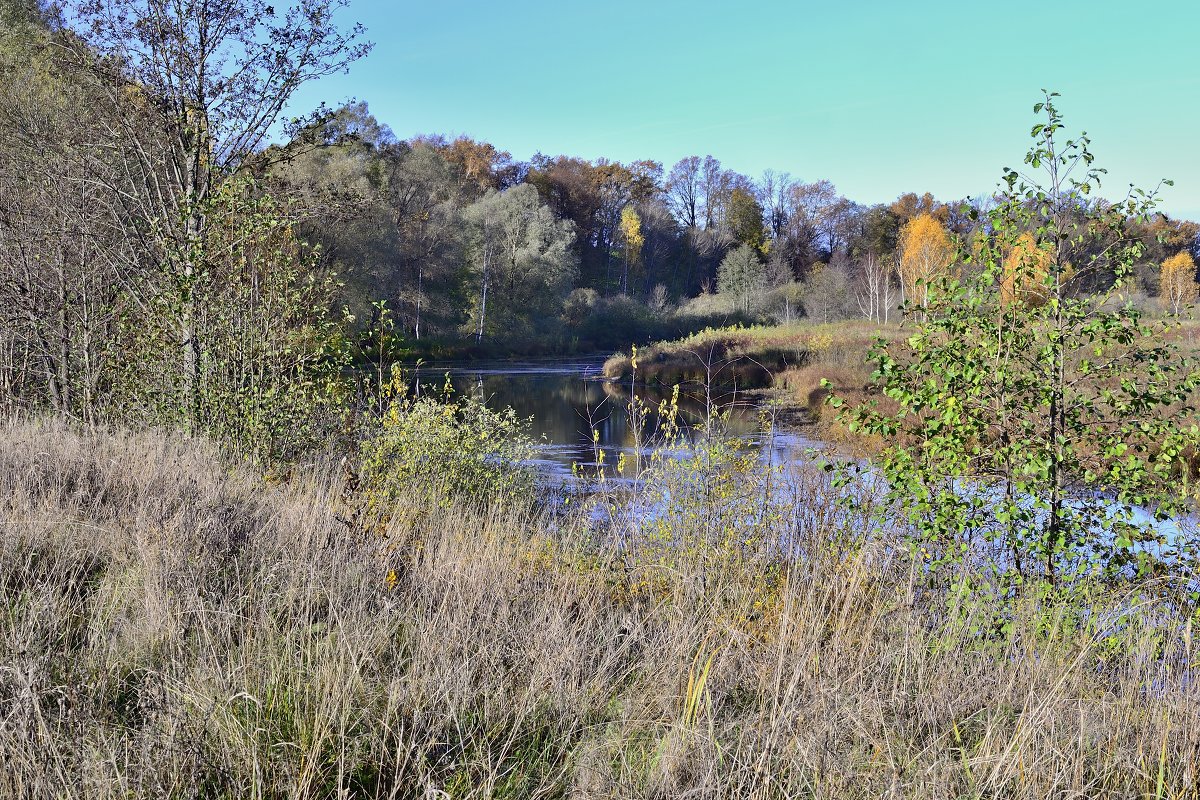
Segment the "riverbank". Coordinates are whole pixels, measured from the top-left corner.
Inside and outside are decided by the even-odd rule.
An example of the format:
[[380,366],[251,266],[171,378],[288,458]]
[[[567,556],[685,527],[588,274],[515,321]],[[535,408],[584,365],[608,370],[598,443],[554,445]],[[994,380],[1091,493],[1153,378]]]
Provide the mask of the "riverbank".
[[1031,597],[1007,609],[980,595],[960,598],[951,616],[937,591],[916,591],[906,552],[865,519],[839,523],[822,472],[807,472],[790,535],[796,556],[785,561],[704,533],[718,506],[681,509],[689,548],[610,547],[583,527],[561,520],[555,528],[514,510],[400,503],[367,528],[353,514],[355,491],[337,466],[317,466],[280,485],[226,462],[207,443],[145,432],[72,429],[58,423],[8,422],[0,430],[0,693],[7,709],[0,730],[0,794],[16,797],[454,797],[1048,797],[1188,797],[1195,790],[1200,753],[1200,689],[1191,677],[1197,646],[1165,583],[1136,596],[1097,586],[1069,602]]
[[630,351],[615,354],[604,363],[604,374],[613,381],[655,388],[669,387],[679,383],[736,390],[763,398],[795,427],[800,427],[823,439],[849,442],[844,432],[840,431],[824,402],[829,393],[822,382],[828,380],[849,404],[879,397],[872,380],[872,367],[867,361],[868,352],[878,338],[894,340],[902,336],[902,328],[855,321],[826,324],[807,324],[709,329],[681,339],[656,343],[638,350],[636,371]]

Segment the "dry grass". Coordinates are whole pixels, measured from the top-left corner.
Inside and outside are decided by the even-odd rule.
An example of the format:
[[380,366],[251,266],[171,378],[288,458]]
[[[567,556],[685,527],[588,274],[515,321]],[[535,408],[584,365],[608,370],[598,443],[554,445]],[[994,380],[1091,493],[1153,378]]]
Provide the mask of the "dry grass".
[[[793,533],[802,557],[770,565],[685,557],[668,570],[617,557],[582,536],[507,515],[407,508],[389,523],[387,544],[338,522],[345,487],[332,469],[276,487],[226,465],[203,443],[142,433],[72,431],[56,423],[11,423],[0,432],[0,796],[33,798],[284,797],[780,797],[1195,797],[1200,753],[1200,690],[1189,671],[1196,654],[1189,623],[1164,602],[1098,591],[1088,606],[1028,604],[1005,634],[980,636],[996,609],[979,602],[950,619],[913,592],[910,570],[880,532],[839,530],[820,481],[807,473]],[[768,594],[757,577],[771,565],[783,572]],[[629,591],[635,585],[654,568],[651,593]]]
[[[778,383],[783,374],[817,364],[848,365],[857,369],[863,367],[868,349],[878,334],[888,335],[896,329],[858,320],[838,323],[708,329],[676,341],[661,342],[639,350],[637,375],[639,383],[672,386],[683,381],[705,385],[736,386],[746,389],[766,388]],[[604,365],[604,374],[611,379],[628,380],[632,374],[632,361],[629,353],[618,353],[609,358]]]

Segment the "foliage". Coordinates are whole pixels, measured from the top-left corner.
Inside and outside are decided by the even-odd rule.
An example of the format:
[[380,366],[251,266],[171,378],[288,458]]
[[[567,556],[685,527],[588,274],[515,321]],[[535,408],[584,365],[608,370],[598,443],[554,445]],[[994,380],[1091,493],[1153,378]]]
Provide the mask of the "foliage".
[[943,277],[953,262],[955,255],[954,244],[940,222],[930,213],[920,213],[901,228],[898,246],[900,255],[898,270],[907,300],[918,307],[926,305],[932,285]]
[[[190,281],[152,293],[156,300],[149,314],[129,313],[121,320],[120,345],[123,355],[116,381],[113,415],[204,433],[251,457],[264,462],[289,461],[325,443],[338,426],[345,394],[341,370],[346,359],[344,319],[329,309],[338,286],[332,276],[324,275],[317,265],[319,254],[298,240],[292,222],[273,198],[261,195],[249,181],[233,180],[222,183],[203,205],[209,231],[204,249],[185,256],[197,269]],[[178,357],[175,321],[183,306],[198,307],[190,344],[197,354],[197,383],[191,398],[183,394],[185,365]]]
[[574,235],[569,222],[556,219],[532,185],[524,184],[501,192],[490,192],[466,210],[466,220],[469,227],[469,258],[473,284],[469,293],[473,304],[468,330],[480,341],[501,334],[516,339],[532,337],[554,322],[575,279],[578,267],[573,250]]
[[[1047,284],[1053,256],[1050,250],[1038,246],[1032,234],[1023,232],[1018,238],[1003,262],[1003,272],[1000,288],[1002,304],[1021,303],[1027,305],[1041,305],[1048,301]],[[1069,279],[1069,268],[1063,275],[1064,281]]]
[[[1063,142],[1063,120],[1050,95],[1034,109],[1046,118],[1032,129],[1035,143],[1024,161],[1032,172],[1006,171],[1004,197],[987,218],[988,237],[967,260],[972,272],[960,281],[944,275],[911,301],[928,315],[902,347],[881,342],[872,354],[877,382],[898,408],[893,414],[871,405],[845,411],[845,421],[855,429],[891,441],[876,464],[889,501],[912,527],[914,547],[930,572],[982,558],[1008,587],[1030,579],[1056,584],[1094,573],[1110,577],[1151,572],[1180,555],[1186,541],[1168,538],[1159,525],[1186,507],[1179,484],[1182,453],[1198,439],[1189,404],[1200,375],[1164,336],[1165,326],[1148,323],[1131,304],[1120,304],[1120,292],[1140,252],[1141,243],[1128,235],[1130,217],[1143,220],[1154,202],[1154,193],[1134,192],[1120,205],[1086,201],[1103,174],[1094,166],[1087,135]],[[1117,275],[1117,282],[1100,296],[1073,295],[1073,282],[1096,270]],[[1041,303],[1006,303],[1005,282],[1043,299]],[[926,229],[941,254],[945,237],[928,224],[907,234]],[[1097,252],[1090,245],[1096,236],[1115,243]]]
[[767,281],[766,268],[757,250],[749,244],[743,244],[733,250],[722,260],[718,273],[718,291],[735,296],[739,307],[743,312],[749,312],[766,289]]
[[398,365],[393,367],[389,386],[385,390],[386,405],[362,444],[360,478],[368,512],[386,519],[402,499],[418,496],[432,508],[464,503],[482,508],[493,505],[526,508],[534,496],[535,473],[527,464],[533,453],[532,444],[525,433],[526,422],[517,418],[511,408],[493,412],[480,400],[455,394],[448,381],[439,394],[428,396],[408,389]]
[[763,223],[763,208],[751,193],[741,188],[736,188],[731,192],[729,200],[728,221],[730,233],[737,242],[750,247],[762,253],[766,250],[766,233]]
[[1164,309],[1175,315],[1179,315],[1187,307],[1194,303],[1200,293],[1200,286],[1196,281],[1196,263],[1187,251],[1182,251],[1162,261],[1160,275],[1160,300]]
[[642,231],[641,218],[633,207],[629,205],[622,210],[619,224],[624,254],[624,270],[622,275],[621,288],[622,293],[628,293],[630,272],[639,266],[642,256],[642,250],[645,243],[645,237]]

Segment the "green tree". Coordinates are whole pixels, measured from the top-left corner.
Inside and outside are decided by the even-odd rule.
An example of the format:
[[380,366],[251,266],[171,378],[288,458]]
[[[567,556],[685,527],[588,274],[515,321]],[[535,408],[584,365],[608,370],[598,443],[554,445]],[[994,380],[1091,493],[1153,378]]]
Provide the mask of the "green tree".
[[[116,403],[124,417],[183,426],[191,401],[199,407],[194,427],[241,454],[266,465],[291,461],[327,441],[340,423],[344,400],[345,320],[330,310],[338,287],[332,276],[321,272],[316,251],[299,240],[287,210],[246,179],[224,181],[205,201],[204,211],[209,228],[206,249],[194,260],[199,270],[190,290],[200,312],[194,330],[200,356],[197,387],[185,387],[175,349],[169,346],[175,334],[170,309],[147,315],[131,311],[124,315],[116,346],[124,353],[115,381]],[[195,398],[184,398],[183,391],[195,391]]]
[[128,169],[146,189],[127,203],[148,223],[139,233],[154,251],[148,265],[158,274],[135,283],[141,305],[174,315],[174,347],[183,368],[179,375],[182,400],[190,411],[179,420],[189,430],[200,425],[203,352],[198,332],[203,312],[194,288],[201,279],[208,245],[208,201],[226,179],[254,161],[262,166],[264,145],[287,103],[301,84],[345,69],[369,50],[359,25],[342,30],[333,17],[344,0],[307,0],[279,8],[263,0],[77,0],[70,11],[80,35],[64,40],[78,65],[100,76],[98,83],[118,125],[116,132]]
[[739,309],[748,312],[755,306],[767,287],[767,270],[757,250],[749,244],[743,244],[729,252],[721,262],[718,272],[718,292],[734,296]]
[[[1130,219],[1144,219],[1154,204],[1155,192],[1133,191],[1122,203],[1084,202],[1098,186],[1103,172],[1094,166],[1087,136],[1064,140],[1062,119],[1050,94],[1034,108],[1043,118],[1035,127],[1025,171],[1006,170],[1002,199],[987,219],[988,236],[959,258],[970,263],[961,280],[944,275],[931,283],[926,318],[906,342],[892,346],[881,340],[871,355],[884,394],[899,407],[893,413],[871,405],[847,411],[843,417],[853,428],[883,437],[890,444],[877,462],[891,507],[900,509],[911,528],[915,549],[933,575],[942,567],[983,559],[1009,588],[1031,579],[1059,586],[1072,577],[1098,573],[1112,577],[1154,569],[1156,558],[1173,552],[1153,523],[1177,513],[1185,502],[1178,483],[1182,453],[1198,439],[1189,402],[1200,380],[1193,366],[1163,334],[1166,326],[1148,324],[1133,305],[1119,300],[1143,245],[1128,234]],[[1078,294],[1072,285],[1096,270],[1116,275],[1116,284],[1098,296]],[[1031,292],[1036,282],[1045,303],[1007,302],[1003,286],[1007,279]],[[1011,259],[1017,247],[1038,254],[1036,259]],[[1114,243],[1100,251],[1092,246],[1098,237]]]
[[574,237],[573,227],[569,221],[556,219],[548,207],[541,203],[537,189],[528,183],[500,192],[491,192],[465,210],[468,229],[468,259],[471,272],[472,316],[468,327],[478,342],[497,333],[513,341],[519,341],[539,331],[552,333],[546,329],[558,318],[563,302],[578,276],[578,263],[573,249]]
[[764,226],[762,205],[749,192],[742,188],[736,188],[730,193],[727,220],[731,235],[738,243],[749,246],[761,253],[766,249],[766,231]]

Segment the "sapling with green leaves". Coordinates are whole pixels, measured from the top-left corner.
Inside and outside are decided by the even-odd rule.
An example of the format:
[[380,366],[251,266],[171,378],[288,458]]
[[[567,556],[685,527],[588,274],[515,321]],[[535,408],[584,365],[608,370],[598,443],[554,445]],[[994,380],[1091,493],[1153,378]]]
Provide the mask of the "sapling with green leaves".
[[1095,166],[1087,134],[1068,139],[1052,92],[1034,108],[1040,119],[1022,169],[1006,169],[1001,192],[970,243],[959,242],[959,273],[933,280],[913,335],[896,344],[880,339],[869,355],[882,393],[893,402],[849,408],[835,394],[829,401],[853,430],[882,437],[890,443],[875,463],[891,508],[899,509],[915,555],[925,563],[925,575],[966,574],[965,564],[986,564],[1004,592],[1031,581],[1061,588],[1082,576],[1123,577],[1153,573],[1183,552],[1184,542],[1164,535],[1162,523],[1186,510],[1183,455],[1199,438],[1191,403],[1200,375],[1168,337],[1172,320],[1149,321],[1124,297],[1142,248],[1130,225],[1148,219],[1158,192],[1132,189],[1120,203],[1095,197],[1105,171]]

